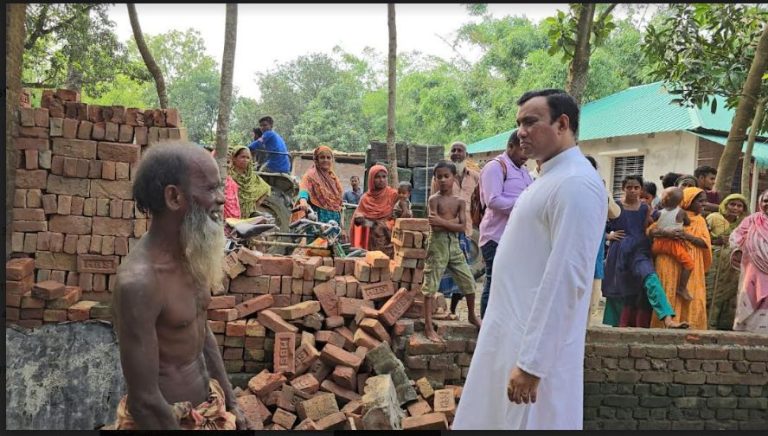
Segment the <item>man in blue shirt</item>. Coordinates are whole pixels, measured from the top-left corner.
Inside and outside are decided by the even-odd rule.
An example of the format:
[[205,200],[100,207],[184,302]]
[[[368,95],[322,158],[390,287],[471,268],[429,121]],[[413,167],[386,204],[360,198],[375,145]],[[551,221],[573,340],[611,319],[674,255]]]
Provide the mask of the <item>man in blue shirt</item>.
[[358,204],[363,192],[360,186],[359,176],[352,176],[350,179],[351,189],[344,192],[343,197],[343,202],[353,204]]
[[273,124],[273,120],[271,116],[266,116],[259,119],[259,124],[262,134],[260,138],[256,138],[248,147],[255,156],[257,150],[267,154],[261,171],[277,173],[290,173],[291,169],[291,164],[286,145],[282,137],[272,130]]

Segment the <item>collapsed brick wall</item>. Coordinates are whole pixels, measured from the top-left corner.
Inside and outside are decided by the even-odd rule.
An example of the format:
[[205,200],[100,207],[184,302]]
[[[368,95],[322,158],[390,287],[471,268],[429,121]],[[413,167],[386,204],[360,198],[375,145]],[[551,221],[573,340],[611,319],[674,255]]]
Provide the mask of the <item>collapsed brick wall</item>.
[[585,359],[584,429],[686,429],[695,430],[710,429],[749,430],[768,429],[768,336],[740,332],[694,331],[689,332],[651,329],[623,329],[595,328],[588,331]]
[[[117,265],[147,228],[147,218],[134,205],[131,185],[141,155],[147,148],[168,140],[187,139],[187,134],[176,109],[142,109],[119,106],[100,106],[81,103],[77,92],[61,89],[43,91],[40,108],[20,107],[13,115],[18,126],[17,136],[13,138],[16,175],[12,229],[12,257],[33,257],[35,262],[34,280],[41,282],[51,280],[81,289],[84,300],[106,303],[110,302]],[[22,290],[17,308],[26,316],[19,323],[31,328],[43,322],[36,313],[23,310],[43,307],[45,302],[29,299],[31,284],[26,282],[16,287]]]

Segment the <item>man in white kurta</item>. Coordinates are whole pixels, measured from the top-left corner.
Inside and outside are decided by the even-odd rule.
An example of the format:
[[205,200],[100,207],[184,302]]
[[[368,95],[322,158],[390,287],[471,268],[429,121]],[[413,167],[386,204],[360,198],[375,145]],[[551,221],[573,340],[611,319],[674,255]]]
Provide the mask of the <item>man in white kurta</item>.
[[[587,319],[595,261],[605,223],[607,204],[604,186],[598,174],[575,144],[575,131],[578,125],[578,109],[569,95],[548,90],[542,95],[520,99],[518,116],[519,134],[524,152],[531,158],[542,161],[541,176],[521,194],[507,224],[495,256],[505,267],[494,274],[490,299],[452,429],[583,429],[583,361]],[[516,391],[523,392],[518,404],[511,402],[507,387],[515,384],[532,387]],[[561,112],[564,95],[572,105],[569,115]],[[548,99],[557,94],[553,109]]]

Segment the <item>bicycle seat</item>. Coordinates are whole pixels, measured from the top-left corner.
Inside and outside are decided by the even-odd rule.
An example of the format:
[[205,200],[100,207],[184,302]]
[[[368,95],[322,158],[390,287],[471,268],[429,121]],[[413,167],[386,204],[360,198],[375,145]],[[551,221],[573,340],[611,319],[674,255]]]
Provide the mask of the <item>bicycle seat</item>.
[[278,227],[274,224],[252,224],[244,222],[234,224],[234,230],[239,238],[243,239],[247,239],[252,237],[257,236],[267,231],[278,229]]

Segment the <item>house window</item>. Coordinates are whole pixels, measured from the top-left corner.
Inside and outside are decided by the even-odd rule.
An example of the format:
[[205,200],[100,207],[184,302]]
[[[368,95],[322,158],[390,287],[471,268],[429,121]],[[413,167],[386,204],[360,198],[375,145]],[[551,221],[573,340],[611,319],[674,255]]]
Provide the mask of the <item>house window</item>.
[[640,175],[642,176],[644,168],[644,156],[623,156],[623,157],[614,157],[612,188],[613,195],[616,202],[620,199],[622,191],[621,188],[622,180],[629,175]]

